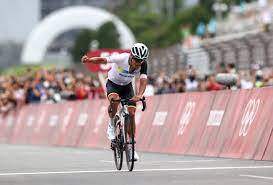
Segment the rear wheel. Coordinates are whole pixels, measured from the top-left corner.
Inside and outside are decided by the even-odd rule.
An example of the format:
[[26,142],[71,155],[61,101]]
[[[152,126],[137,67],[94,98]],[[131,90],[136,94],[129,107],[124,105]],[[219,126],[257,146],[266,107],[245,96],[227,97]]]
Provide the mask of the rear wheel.
[[[126,116],[125,118],[124,127],[124,131],[125,148],[126,157],[127,165],[129,171],[132,171],[134,167],[134,160],[135,142],[134,138],[133,127],[131,125],[129,116]],[[129,134],[131,136],[131,140],[129,136]]]
[[123,155],[123,131],[121,127],[120,123],[119,121],[116,125],[116,135],[115,142],[112,144],[114,145],[113,149],[114,153],[114,157],[115,163],[117,170],[121,170],[122,169]]

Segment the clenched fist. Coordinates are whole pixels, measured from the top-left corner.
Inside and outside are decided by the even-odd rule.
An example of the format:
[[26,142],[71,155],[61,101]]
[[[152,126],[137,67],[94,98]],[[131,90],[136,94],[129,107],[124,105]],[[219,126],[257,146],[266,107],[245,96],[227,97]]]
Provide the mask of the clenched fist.
[[88,62],[88,58],[85,54],[81,59],[81,62],[84,63]]

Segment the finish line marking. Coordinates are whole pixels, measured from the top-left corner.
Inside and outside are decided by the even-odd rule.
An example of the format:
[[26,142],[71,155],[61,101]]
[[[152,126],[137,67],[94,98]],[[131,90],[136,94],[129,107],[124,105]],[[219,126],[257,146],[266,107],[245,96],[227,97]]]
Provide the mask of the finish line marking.
[[[137,169],[133,171],[136,172],[151,172],[170,171],[198,171],[205,170],[203,171],[210,170],[225,170],[244,169],[259,169],[272,168],[273,170],[273,166],[239,166],[237,167],[210,167],[190,168],[164,169]],[[42,175],[61,174],[72,174],[91,173],[117,173],[120,171],[114,170],[99,170],[95,171],[91,170],[92,171],[62,171],[44,172],[37,172],[19,173],[0,173],[0,176],[11,176],[30,175]],[[121,170],[124,172],[129,172],[126,170]]]
[[273,180],[273,177],[257,176],[251,175],[239,175],[242,177],[248,177],[253,178],[266,179]]
[[[186,161],[188,160],[173,161],[153,161],[145,162],[139,161],[139,164],[147,164],[162,163],[186,163],[201,162],[212,162],[219,161],[224,162],[222,161],[227,161],[228,159],[226,160],[190,160]],[[100,160],[100,162],[109,163],[114,163],[114,161],[106,160]]]

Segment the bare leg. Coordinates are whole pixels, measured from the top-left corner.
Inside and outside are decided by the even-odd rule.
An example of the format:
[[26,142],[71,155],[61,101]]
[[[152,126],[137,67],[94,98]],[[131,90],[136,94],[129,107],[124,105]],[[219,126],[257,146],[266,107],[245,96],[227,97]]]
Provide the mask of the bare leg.
[[119,103],[117,102],[111,103],[112,98],[114,100],[120,99],[118,94],[114,93],[110,93],[112,94],[109,94],[108,99],[110,103],[108,108],[108,112],[110,119],[113,119],[117,111],[117,110]]
[[[128,106],[128,108],[130,119],[131,124],[129,124],[133,127],[128,129],[130,129],[130,130],[133,129],[133,133],[135,137],[136,126],[135,123],[135,117],[136,107],[134,106]],[[132,137],[130,134],[129,130],[127,130],[127,131],[129,135],[131,139]]]
[[111,141],[115,141],[114,140],[116,136],[115,132],[115,128],[114,117],[117,111],[118,106],[118,102],[111,102],[112,99],[119,99],[119,95],[115,93],[110,93],[112,94],[109,94],[108,98],[110,102],[110,104],[108,108],[108,112],[110,120],[109,123],[107,130],[108,137]]

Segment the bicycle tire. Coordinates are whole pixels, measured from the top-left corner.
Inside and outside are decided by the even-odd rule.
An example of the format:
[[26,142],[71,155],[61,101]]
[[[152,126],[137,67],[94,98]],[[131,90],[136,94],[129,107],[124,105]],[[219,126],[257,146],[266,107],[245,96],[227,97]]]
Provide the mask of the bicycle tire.
[[123,157],[123,131],[120,124],[118,123],[116,126],[117,135],[115,139],[115,144],[113,149],[114,153],[114,157],[115,165],[117,170],[121,170],[122,169]]
[[[125,148],[126,158],[127,166],[129,171],[132,171],[134,167],[134,159],[135,143],[133,131],[132,127],[131,126],[130,128],[131,124],[130,120],[129,115],[126,115],[124,121],[124,132],[123,130],[124,136]],[[128,129],[129,131],[131,136],[131,140],[130,141],[129,135],[127,131]],[[131,148],[131,152],[129,152],[130,149],[128,148]]]

